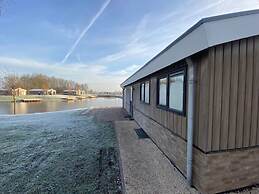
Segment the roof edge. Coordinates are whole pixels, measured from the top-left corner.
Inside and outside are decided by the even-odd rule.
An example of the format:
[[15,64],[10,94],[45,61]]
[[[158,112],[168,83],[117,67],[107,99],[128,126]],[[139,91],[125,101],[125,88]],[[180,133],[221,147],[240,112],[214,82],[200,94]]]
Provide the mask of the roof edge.
[[253,9],[255,10],[251,10],[236,12],[219,15],[207,17],[201,19],[188,29],[181,35],[172,42],[167,46],[160,52],[143,65],[143,66],[133,73],[133,74],[120,84],[121,87],[124,87],[130,84],[130,83],[126,85],[123,86],[124,83],[131,78],[138,72],[140,71],[151,62],[161,55],[176,44],[177,43],[204,23],[211,22],[219,20],[227,19],[236,17],[250,15],[259,13],[259,9]]

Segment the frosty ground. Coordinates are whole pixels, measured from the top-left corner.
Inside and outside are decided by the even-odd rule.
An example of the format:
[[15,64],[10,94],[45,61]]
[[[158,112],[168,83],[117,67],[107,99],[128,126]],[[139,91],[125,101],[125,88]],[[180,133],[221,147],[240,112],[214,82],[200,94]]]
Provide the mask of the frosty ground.
[[[117,148],[115,132],[110,123],[104,123],[96,122],[93,117],[87,114],[87,110],[46,113],[16,116],[0,116],[0,184],[2,193],[96,193],[101,192],[100,177],[100,169],[99,153],[102,148]],[[119,170],[116,163],[108,174],[107,182],[112,177],[116,177]],[[108,189],[112,192],[118,192],[117,185],[111,185]]]

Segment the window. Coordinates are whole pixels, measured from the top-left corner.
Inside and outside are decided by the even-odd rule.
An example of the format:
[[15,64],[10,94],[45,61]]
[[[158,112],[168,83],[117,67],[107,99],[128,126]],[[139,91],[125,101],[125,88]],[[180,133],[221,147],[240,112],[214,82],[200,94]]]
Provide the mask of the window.
[[144,92],[145,96],[144,94],[145,98],[145,103],[149,103],[150,99],[150,95],[149,88],[150,84],[149,86],[149,81],[146,81],[145,84],[145,94]]
[[177,113],[178,114],[185,115],[185,94],[186,86],[185,88],[186,74],[186,69],[184,66],[176,70],[174,70],[174,69],[167,74],[163,75],[157,79],[157,104],[158,108],[160,108]]
[[150,103],[150,81],[145,81],[145,82],[140,84],[140,101],[144,102],[148,104]]
[[133,101],[133,87],[131,85],[130,90],[130,101]]
[[184,71],[180,72],[170,75],[169,80],[169,108],[172,109],[182,112],[183,112],[184,96]]
[[167,104],[167,77],[159,79],[158,86],[159,84],[159,91],[158,104],[164,106],[168,105]]
[[144,84],[143,82],[140,86],[140,101],[144,101]]

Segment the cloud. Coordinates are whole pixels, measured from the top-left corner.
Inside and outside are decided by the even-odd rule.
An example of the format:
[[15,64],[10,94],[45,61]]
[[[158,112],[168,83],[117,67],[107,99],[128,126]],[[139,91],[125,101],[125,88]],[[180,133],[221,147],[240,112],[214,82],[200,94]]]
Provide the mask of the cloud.
[[80,83],[87,83],[89,86],[91,88],[98,91],[111,91],[120,90],[120,83],[129,75],[127,74],[117,73],[116,76],[108,71],[106,66],[101,65],[97,64],[86,64],[78,62],[79,63],[70,63],[63,66],[53,64],[35,60],[31,59],[18,58],[12,57],[0,56],[0,77],[3,73],[5,75],[9,73],[21,74],[26,73],[42,73],[51,76],[60,77],[66,79],[71,79]]
[[147,14],[142,17],[140,21],[136,26],[133,33],[128,39],[126,42],[123,42],[122,48],[116,52],[114,52],[105,56],[104,56],[96,61],[92,62],[95,63],[102,64],[106,65],[119,61],[131,59],[137,59],[145,57],[147,58],[151,56],[165,45],[167,41],[160,41],[164,38],[160,39],[160,40],[159,44],[153,44],[155,39],[156,40],[158,39],[154,37],[152,37],[152,39],[147,40],[147,37],[150,29],[146,28],[149,23],[150,18],[149,14]]
[[92,26],[101,15],[109,4],[110,4],[111,0],[107,0],[101,7],[99,11],[96,14],[91,20],[89,24],[85,27],[75,42],[69,50],[67,54],[65,56],[61,62],[63,64],[67,61],[68,57],[72,54],[74,50],[77,46],[81,40],[91,28]]
[[121,70],[118,70],[113,72],[109,72],[110,75],[115,76],[120,76],[127,77],[137,70],[142,66],[140,65],[132,64],[134,65],[131,65]]

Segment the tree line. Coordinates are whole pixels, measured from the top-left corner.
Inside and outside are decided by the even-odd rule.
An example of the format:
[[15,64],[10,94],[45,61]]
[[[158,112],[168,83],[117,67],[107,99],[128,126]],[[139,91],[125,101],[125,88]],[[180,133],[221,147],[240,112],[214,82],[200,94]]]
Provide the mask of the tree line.
[[79,89],[83,90],[88,91],[88,86],[86,83],[82,84],[76,82],[71,80],[61,79],[63,78],[57,78],[53,76],[51,77],[41,74],[31,74],[21,75],[19,76],[14,74],[10,74],[3,77],[2,78],[1,82],[2,87],[6,89],[23,88],[28,90],[33,89],[50,89],[50,88],[54,89],[59,93],[63,93],[64,90],[69,89]]

